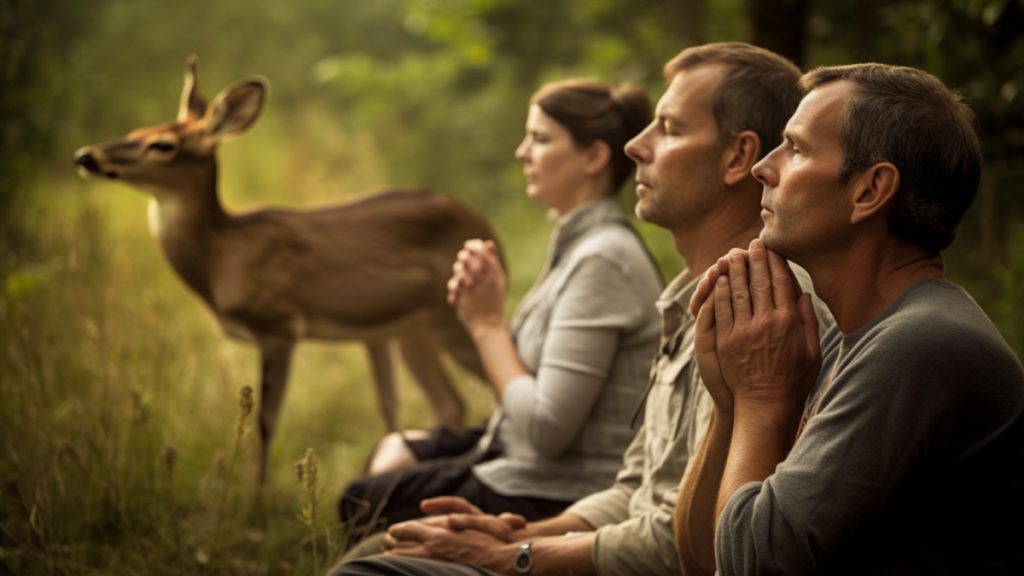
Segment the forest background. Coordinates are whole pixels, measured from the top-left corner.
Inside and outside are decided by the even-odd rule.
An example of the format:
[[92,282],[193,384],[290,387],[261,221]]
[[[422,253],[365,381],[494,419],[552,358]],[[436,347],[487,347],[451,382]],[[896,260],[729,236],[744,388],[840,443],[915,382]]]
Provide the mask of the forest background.
[[[1024,195],[1015,192],[1024,173],[1024,0],[748,0],[554,0],[304,0],[298,1],[0,0],[0,555],[0,574],[316,574],[331,562],[347,537],[333,510],[343,483],[357,475],[372,444],[383,431],[359,346],[304,342],[299,349],[271,457],[271,477],[260,508],[253,505],[257,441],[251,417],[237,436],[239,388],[257,383],[258,361],[254,348],[224,337],[205,308],[174,275],[145,229],[145,195],[122,184],[78,179],[71,166],[74,149],[174,117],[186,54],[195,53],[207,96],[245,75],[264,74],[273,86],[268,106],[250,134],[221,148],[221,198],[234,211],[269,205],[308,207],[352,198],[388,187],[428,187],[463,200],[493,220],[511,264],[510,312],[540,269],[548,237],[544,209],[528,201],[513,150],[521,137],[528,97],[542,81],[580,75],[641,84],[655,100],[663,88],[661,65],[685,46],[707,41],[746,40],[774,49],[806,68],[871,60],[922,67],[965,93],[977,115],[986,158],[982,189],[946,259],[948,275],[968,288],[1020,356],[1024,351]],[[664,232],[640,222],[639,226],[669,279],[683,267]],[[402,422],[407,426],[428,424],[423,400],[402,372]],[[478,421],[492,408],[485,388],[459,372],[457,381]],[[316,484],[298,482],[292,466],[312,448],[318,459]],[[623,203],[634,201],[628,185]]]

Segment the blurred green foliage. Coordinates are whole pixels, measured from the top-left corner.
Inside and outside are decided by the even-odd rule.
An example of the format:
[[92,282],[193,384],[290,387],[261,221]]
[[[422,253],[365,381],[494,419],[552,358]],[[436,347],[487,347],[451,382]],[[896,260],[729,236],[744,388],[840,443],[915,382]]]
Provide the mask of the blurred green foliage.
[[[146,234],[143,194],[116,183],[78,181],[70,166],[74,149],[174,117],[187,53],[200,56],[200,82],[208,97],[244,75],[263,74],[272,84],[269,106],[251,133],[221,149],[221,194],[229,210],[267,204],[306,206],[333,202],[390,186],[428,187],[461,198],[493,219],[511,265],[510,310],[533,281],[547,244],[544,210],[525,199],[520,169],[514,158],[531,92],[545,80],[582,75],[641,84],[655,99],[662,89],[661,65],[693,42],[763,37],[750,0],[682,0],[543,2],[524,0],[298,0],[291,2],[211,0],[0,0],[0,390],[5,394],[0,413],[0,573],[145,573],[158,563],[162,573],[310,573],[310,530],[294,518],[302,503],[288,464],[314,446],[325,483],[333,490],[357,473],[368,448],[382,431],[368,387],[365,361],[359,350],[304,343],[294,367],[261,525],[247,517],[255,441],[250,434],[238,478],[224,477],[223,454],[230,449],[239,386],[256,383],[257,360],[253,349],[224,339],[201,304],[178,281]],[[977,114],[987,160],[982,191],[945,260],[950,275],[969,289],[1020,355],[1024,352],[1024,196],[1013,193],[1024,173],[1024,0],[833,0],[756,0],[760,11],[802,15],[802,66],[873,60],[923,67],[965,92]],[[663,231],[638,225],[669,277],[683,266]],[[489,411],[489,398],[482,388],[457,374],[477,418]],[[422,401],[405,385],[404,423],[426,424]],[[227,510],[219,553],[210,550],[210,527],[219,508]],[[333,519],[334,491],[327,491],[318,518]],[[168,471],[167,446],[178,455],[175,471]],[[233,485],[227,507],[215,499]],[[344,529],[331,525],[336,545]]]

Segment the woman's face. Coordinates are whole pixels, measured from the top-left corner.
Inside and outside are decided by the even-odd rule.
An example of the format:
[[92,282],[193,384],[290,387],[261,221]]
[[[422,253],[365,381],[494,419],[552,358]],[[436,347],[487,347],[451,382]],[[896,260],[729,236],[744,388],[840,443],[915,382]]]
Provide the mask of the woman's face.
[[526,135],[516,151],[516,157],[522,162],[527,184],[526,192],[529,197],[553,209],[561,215],[578,206],[579,191],[588,177],[586,169],[587,153],[575,145],[567,129],[542,111],[538,105],[532,105],[529,110],[526,126]]

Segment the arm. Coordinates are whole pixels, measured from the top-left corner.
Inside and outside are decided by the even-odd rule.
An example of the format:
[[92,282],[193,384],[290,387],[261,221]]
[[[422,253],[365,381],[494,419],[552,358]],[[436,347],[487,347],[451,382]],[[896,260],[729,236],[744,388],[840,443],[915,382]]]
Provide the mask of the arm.
[[[532,541],[534,562],[533,575],[560,574],[588,575],[598,573],[598,562],[602,562],[601,574],[650,574],[678,572],[674,554],[670,512],[660,511],[655,514],[645,514],[620,525],[606,527],[598,532],[589,531],[554,536],[528,537],[520,541],[509,541],[491,534],[487,516],[448,515],[446,525],[434,520],[411,521],[392,526],[385,538],[385,548],[392,554],[423,557],[474,564],[500,573],[509,573],[521,541]],[[579,520],[564,518],[567,523],[574,524]],[[605,554],[599,552],[598,547],[605,547]],[[618,530],[617,534],[610,533],[612,529]]]
[[[458,496],[441,496],[422,500],[420,507],[428,515],[457,515],[465,521],[461,523],[455,522],[455,527],[461,529],[474,529],[487,532],[500,539],[511,542],[525,540],[541,536],[563,535],[569,532],[581,532],[592,531],[593,527],[582,518],[572,513],[563,513],[548,519],[528,523],[521,516],[509,513],[494,515],[487,514],[466,499]],[[500,525],[492,520],[501,520]],[[490,520],[479,520],[486,517]]]
[[506,418],[525,431],[536,450],[548,457],[555,457],[562,453],[576,437],[598,399],[609,383],[609,374],[616,359],[621,345],[621,335],[636,328],[644,317],[644,312],[621,266],[602,256],[589,255],[572,264],[572,268],[553,302],[545,333],[535,337],[542,338],[536,378],[518,378],[507,385],[502,402]]
[[[385,538],[385,547],[390,554],[430,558],[471,564],[503,574],[510,574],[520,543],[506,541],[474,527],[483,527],[488,518],[471,515],[452,515],[447,518],[447,525],[437,521],[409,521],[392,526]],[[549,536],[532,539],[532,552],[534,563],[532,574],[539,576],[571,573],[583,576],[595,573],[592,559],[594,532],[587,532],[563,536]]]
[[530,375],[520,358],[512,340],[504,310],[504,304],[507,291],[507,278],[497,253],[497,248],[493,241],[467,240],[453,265],[453,275],[448,284],[448,301],[455,309],[457,315],[473,339],[496,396],[500,399],[508,382],[518,377]]
[[483,513],[478,507],[461,497],[446,496],[424,500],[421,505],[422,509],[433,517],[393,525],[385,537],[384,547],[392,554],[423,557],[470,563],[502,573],[508,572],[512,566],[521,541],[533,541],[534,574],[593,574],[592,550],[593,540],[592,527],[576,515],[563,514],[547,520],[528,524],[520,516],[512,514],[491,515]]
[[684,571],[689,576],[714,574],[716,567],[714,538],[717,514],[717,500],[730,443],[732,428],[732,415],[723,413],[716,409],[712,414],[709,430],[699,451],[694,457],[692,466],[683,478],[676,510],[675,525],[677,548]]
[[741,254],[730,256],[728,278],[718,278],[714,288],[716,348],[722,375],[734,397],[734,424],[716,512],[717,516],[735,491],[745,483],[763,481],[785,457],[791,447],[794,433],[807,394],[817,375],[820,359],[817,325],[808,294],[802,294],[789,268],[781,257],[766,250],[760,240],[754,240],[749,251],[749,266]]
[[713,574],[716,568],[714,538],[717,513],[717,502],[732,435],[734,398],[725,382],[718,362],[714,288],[720,275],[717,268],[711,268],[695,291],[691,306],[697,316],[694,340],[694,352],[703,385],[708,391],[715,403],[705,438],[682,480],[675,516],[675,530],[680,561],[688,575]]
[[460,319],[471,333],[497,395],[509,420],[518,422],[537,451],[549,457],[556,457],[572,442],[601,392],[620,343],[619,334],[636,326],[644,316],[641,305],[631,296],[634,292],[621,266],[597,255],[586,256],[577,263],[557,296],[543,342],[536,378],[528,372],[512,339],[500,304],[504,298],[505,277],[492,243],[469,241],[459,253],[449,285],[449,301],[454,303]]
[[615,481],[611,487],[583,498],[572,505],[562,514],[578,516],[594,528],[626,521],[630,517],[629,504],[643,477],[645,454],[645,431],[642,426],[637,432],[625,452],[623,459],[623,466],[617,474]]
[[678,545],[683,563],[701,572],[715,571],[714,537],[722,510],[741,485],[765,480],[788,453],[804,399],[821,363],[816,323],[808,295],[802,295],[786,263],[776,254],[767,252],[759,240],[754,241],[748,254],[734,253],[727,256],[727,270],[719,269],[720,274],[709,274],[702,291],[704,302],[695,297],[694,305],[699,306],[696,352],[704,382],[716,403],[715,417],[697,461],[684,480],[677,513]]
[[[464,516],[450,516],[453,527],[492,534],[489,540],[465,533],[459,538],[438,531],[417,533],[416,537],[434,538],[451,544],[446,548],[436,545],[428,549],[405,546],[406,550],[397,551],[398,543],[393,542],[395,553],[431,555],[452,560],[467,561],[492,553],[493,559],[481,560],[501,572],[508,571],[518,545],[507,547],[502,545],[512,542],[535,541],[538,570],[583,573],[600,568],[602,574],[649,574],[678,572],[672,530],[671,504],[676,500],[673,492],[658,499],[664,504],[659,510],[629,517],[629,501],[639,485],[643,469],[644,433],[642,428],[626,452],[624,468],[619,474],[613,487],[585,498],[558,516],[543,521],[527,523],[523,528],[509,532],[505,527]],[[463,499],[455,497],[443,497],[423,501],[423,511],[434,514],[472,514],[475,508]],[[568,532],[583,532],[587,534],[563,538]],[[549,557],[540,560],[541,554]]]

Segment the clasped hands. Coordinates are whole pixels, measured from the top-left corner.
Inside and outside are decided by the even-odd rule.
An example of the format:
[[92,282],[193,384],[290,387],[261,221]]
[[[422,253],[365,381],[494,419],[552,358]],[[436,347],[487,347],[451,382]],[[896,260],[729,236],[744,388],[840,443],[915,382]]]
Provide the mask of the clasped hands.
[[422,500],[421,509],[430,516],[422,519],[403,522],[390,527],[384,539],[384,548],[391,554],[464,562],[484,567],[510,564],[510,558],[505,563],[496,558],[503,546],[519,540],[518,531],[526,527],[526,520],[520,515],[508,513],[497,515],[487,514],[463,498],[452,495]]
[[504,303],[507,290],[507,278],[499,256],[497,246],[493,240],[470,239],[466,241],[463,247],[458,253],[453,268],[453,274],[447,284],[447,302],[454,307],[458,318],[472,331],[474,327],[500,325],[505,322]]
[[702,378],[720,414],[731,417],[737,405],[785,407],[798,410],[814,382],[820,366],[820,346],[816,319],[809,294],[803,292],[787,262],[777,253],[767,250],[760,239],[754,239],[747,250],[734,249],[709,269],[695,291],[690,303],[691,312],[697,317],[695,331],[695,355]]

